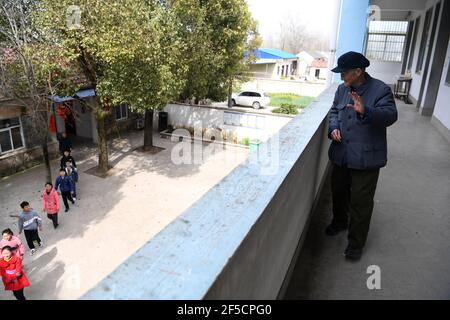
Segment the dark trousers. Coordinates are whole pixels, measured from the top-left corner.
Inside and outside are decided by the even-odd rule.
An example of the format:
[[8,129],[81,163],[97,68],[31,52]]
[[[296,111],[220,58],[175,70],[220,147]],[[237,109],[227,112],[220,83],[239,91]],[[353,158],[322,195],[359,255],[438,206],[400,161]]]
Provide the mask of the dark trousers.
[[36,230],[24,230],[25,237],[29,248],[32,249],[34,249],[35,248],[34,243],[34,241],[37,241],[40,245],[41,241],[38,232],[37,228]]
[[366,170],[360,170],[350,169],[333,165],[332,172],[331,181],[333,204],[333,223],[341,225],[348,225],[349,229],[348,236],[349,245],[353,248],[362,249],[366,242],[374,205],[374,196],[378,180],[380,169]]
[[24,289],[19,289],[21,290],[17,290],[13,291],[13,295],[14,295],[16,299],[21,301],[26,300],[26,299],[24,295]]
[[47,217],[51,220],[52,220],[54,228],[56,229],[58,225],[58,213],[54,213],[56,214],[47,214]]
[[72,202],[73,205],[74,201],[73,199],[70,191],[64,191],[66,192],[61,192],[62,198],[66,209],[70,208],[69,207],[68,200]]

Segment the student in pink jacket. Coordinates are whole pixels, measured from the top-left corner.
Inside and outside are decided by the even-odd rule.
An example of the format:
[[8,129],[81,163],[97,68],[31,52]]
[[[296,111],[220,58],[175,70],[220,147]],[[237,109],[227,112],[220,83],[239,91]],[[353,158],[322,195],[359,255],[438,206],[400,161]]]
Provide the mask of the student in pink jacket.
[[0,241],[0,253],[2,249],[3,248],[8,246],[12,248],[12,251],[13,255],[17,257],[22,259],[25,252],[25,248],[22,243],[20,239],[14,235],[11,229],[6,229],[2,231],[2,238]]
[[55,230],[58,226],[58,214],[60,207],[59,196],[57,192],[53,187],[52,182],[47,182],[44,189],[42,193],[42,207],[44,212],[47,213],[47,217],[52,220]]

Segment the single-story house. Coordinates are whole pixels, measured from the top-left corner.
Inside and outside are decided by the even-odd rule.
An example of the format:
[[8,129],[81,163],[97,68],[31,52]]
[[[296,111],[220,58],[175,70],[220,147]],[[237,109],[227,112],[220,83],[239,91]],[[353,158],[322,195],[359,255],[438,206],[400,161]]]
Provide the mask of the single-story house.
[[250,67],[250,71],[251,75],[255,78],[278,79],[289,78],[296,73],[297,65],[297,57],[292,54],[278,49],[266,48],[258,48],[254,53],[256,60]]
[[[0,97],[0,178],[42,163],[43,159],[41,144],[33,136],[29,129],[29,125],[23,106],[13,100]],[[75,93],[72,97],[64,97],[54,96],[48,97],[52,103],[49,118],[49,128],[55,128],[49,132],[50,140],[48,145],[50,155],[53,159],[59,155],[58,140],[62,132],[66,132],[73,141],[86,141],[97,142],[97,129],[95,117],[88,105],[95,105],[95,90],[91,88],[83,88]],[[143,128],[143,121],[139,120],[140,116],[130,111],[127,104],[119,104],[106,120],[107,133],[112,135],[119,132]]]
[[298,66],[296,76],[300,78],[312,81],[319,80],[326,80],[328,72],[328,63],[329,59],[327,54],[323,52],[303,51],[297,54],[298,62]]
[[[79,90],[71,97],[66,97],[54,96],[49,98],[53,101],[53,114],[56,120],[56,132],[58,137],[63,131],[74,137],[85,140],[96,142],[98,137],[95,117],[89,106],[95,106],[95,89],[87,87]],[[142,121],[137,121],[143,117],[132,112],[126,103],[115,106],[113,111],[106,120],[105,124],[108,134],[136,129],[140,129],[142,125]]]
[[[7,99],[0,96],[0,178],[23,170],[43,162],[43,155],[40,143],[30,131],[30,123],[28,118],[23,116],[24,112],[22,104],[12,99]],[[58,143],[54,137],[48,144],[49,153],[52,158],[58,156]]]

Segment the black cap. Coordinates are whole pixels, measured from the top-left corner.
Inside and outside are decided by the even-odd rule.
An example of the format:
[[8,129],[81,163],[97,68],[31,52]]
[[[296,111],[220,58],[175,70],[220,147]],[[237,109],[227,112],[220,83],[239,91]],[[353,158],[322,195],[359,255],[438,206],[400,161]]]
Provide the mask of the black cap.
[[365,68],[369,66],[370,66],[370,62],[365,56],[360,53],[359,53],[351,51],[346,53],[339,57],[338,62],[338,66],[331,70],[332,72],[336,73],[340,73],[346,70],[354,69],[359,68]]

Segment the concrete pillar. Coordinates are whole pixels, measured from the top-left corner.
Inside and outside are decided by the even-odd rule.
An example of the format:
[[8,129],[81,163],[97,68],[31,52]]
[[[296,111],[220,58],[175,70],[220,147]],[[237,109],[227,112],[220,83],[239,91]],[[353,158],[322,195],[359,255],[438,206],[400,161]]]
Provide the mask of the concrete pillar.
[[[364,53],[364,43],[367,31],[367,23],[369,0],[342,0],[341,2],[339,23],[336,50],[336,60],[334,65],[336,65],[338,57],[349,51]],[[340,74],[334,74],[333,81],[335,83],[340,82]]]
[[[341,4],[341,0],[332,0],[333,9],[334,15],[333,13],[333,18],[331,22],[331,28],[330,43],[329,62],[329,66],[327,74],[327,87],[329,87],[333,81],[333,74],[330,70],[336,65],[336,54],[338,38],[339,29],[340,15]],[[306,70],[304,70],[302,75],[306,75]]]

